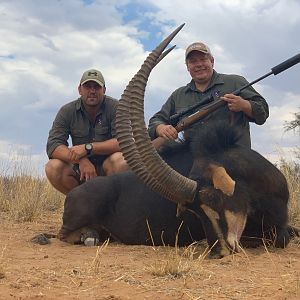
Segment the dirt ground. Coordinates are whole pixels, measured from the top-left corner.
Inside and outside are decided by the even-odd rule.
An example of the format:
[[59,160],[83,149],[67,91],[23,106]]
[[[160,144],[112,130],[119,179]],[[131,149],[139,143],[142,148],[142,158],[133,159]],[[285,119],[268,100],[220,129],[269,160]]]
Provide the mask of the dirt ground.
[[49,214],[37,223],[14,223],[9,221],[6,215],[2,213],[0,223],[1,228],[0,237],[0,299],[97,299],[106,300],[141,299],[253,299],[300,299],[300,244],[299,239],[292,242],[287,249],[277,249],[260,247],[255,249],[246,249],[242,252],[219,260],[211,260],[203,257],[205,242],[197,246],[193,245],[187,248],[181,249],[162,247],[128,246],[115,243],[109,243],[100,247],[86,247],[78,245],[69,245],[54,238],[49,245],[41,245],[35,244],[30,241],[33,236],[42,232],[57,232],[60,226],[60,214]]

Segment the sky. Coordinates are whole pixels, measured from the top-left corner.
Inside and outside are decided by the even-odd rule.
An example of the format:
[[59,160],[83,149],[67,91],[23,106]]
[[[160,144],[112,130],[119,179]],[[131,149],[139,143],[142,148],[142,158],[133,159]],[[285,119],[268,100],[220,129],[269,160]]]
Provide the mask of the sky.
[[[185,47],[196,41],[201,41],[209,45],[215,59],[215,70],[221,73],[240,74],[250,82],[271,71],[271,68],[300,52],[300,0],[212,0],[208,1],[194,0],[138,0],[134,1],[118,0],[55,0],[48,1],[28,0],[0,0],[0,99],[1,103],[0,118],[0,172],[11,172],[11,168],[22,168],[42,175],[44,166],[48,159],[45,150],[48,133],[57,112],[62,105],[78,98],[78,83],[83,72],[93,67],[102,71],[106,81],[106,94],[119,99],[128,82],[138,70],[150,51],[154,49],[160,41],[181,24],[186,24],[171,44],[177,47],[151,72],[145,96],[145,114],[146,122],[158,110],[174,90],[190,82],[190,76],[186,69],[184,55]],[[300,145],[299,134],[284,131],[285,122],[291,121],[300,107],[300,63],[280,74],[270,76],[254,85],[255,89],[263,95],[270,105],[270,116],[264,126],[251,125],[252,147],[274,163],[281,157],[293,160],[295,147]]]

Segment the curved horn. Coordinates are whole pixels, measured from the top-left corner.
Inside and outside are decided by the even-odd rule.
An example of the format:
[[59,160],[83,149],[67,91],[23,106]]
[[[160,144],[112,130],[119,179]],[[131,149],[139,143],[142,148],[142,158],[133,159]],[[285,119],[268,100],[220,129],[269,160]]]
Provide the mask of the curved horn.
[[193,201],[197,186],[196,182],[181,175],[168,166],[160,157],[157,153],[150,140],[144,120],[144,94],[148,78],[153,68],[165,55],[167,51],[163,53],[163,51],[174,37],[181,29],[184,25],[180,26],[169,36],[154,50],[149,55],[138,72],[129,83],[120,99],[117,111],[117,121],[116,123],[117,137],[124,156],[131,169],[151,188],[169,199],[178,203],[184,203]]

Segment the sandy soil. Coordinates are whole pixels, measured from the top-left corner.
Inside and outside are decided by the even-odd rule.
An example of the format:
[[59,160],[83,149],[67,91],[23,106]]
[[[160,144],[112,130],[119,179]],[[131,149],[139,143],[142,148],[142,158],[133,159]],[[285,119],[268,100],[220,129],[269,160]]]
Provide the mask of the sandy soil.
[[300,299],[300,240],[293,241],[285,250],[269,248],[246,249],[241,253],[218,260],[204,259],[202,255],[205,248],[205,243],[183,249],[178,249],[162,247],[129,246],[113,243],[100,247],[86,247],[78,245],[74,246],[63,243],[54,238],[49,245],[37,245],[30,241],[33,236],[42,232],[57,232],[60,226],[60,214],[48,214],[39,222],[18,224],[10,222],[6,215],[2,214],[0,224],[1,228],[0,237],[0,299],[99,299],[103,300],[144,299],[284,299]]

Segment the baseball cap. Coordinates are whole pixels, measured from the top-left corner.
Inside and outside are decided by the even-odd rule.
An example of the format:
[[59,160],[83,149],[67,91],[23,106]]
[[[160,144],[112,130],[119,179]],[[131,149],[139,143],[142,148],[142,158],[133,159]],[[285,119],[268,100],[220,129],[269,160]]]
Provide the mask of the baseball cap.
[[97,83],[102,87],[105,86],[105,82],[104,78],[102,74],[99,70],[94,69],[90,69],[90,70],[85,71],[82,76],[80,81],[80,85],[82,85],[87,82],[89,81],[93,81]]
[[193,51],[198,51],[203,53],[212,55],[210,50],[208,46],[205,44],[201,42],[195,42],[188,46],[185,53],[185,57],[187,60],[188,55]]

